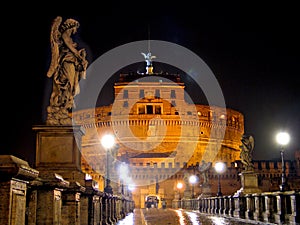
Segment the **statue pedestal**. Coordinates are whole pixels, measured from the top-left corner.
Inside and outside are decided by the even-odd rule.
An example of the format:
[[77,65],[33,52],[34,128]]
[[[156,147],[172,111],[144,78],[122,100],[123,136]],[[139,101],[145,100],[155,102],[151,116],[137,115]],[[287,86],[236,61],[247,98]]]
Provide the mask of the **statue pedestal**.
[[40,172],[40,177],[45,178],[53,176],[53,172],[59,174],[65,179],[69,181],[78,181],[82,185],[84,185],[84,181],[85,174],[81,172],[81,143],[82,137],[85,133],[81,126],[62,126],[43,125],[39,126],[34,126],[33,129],[36,133],[36,156],[35,165],[36,169]]
[[211,185],[209,184],[202,184],[202,192],[199,197],[201,198],[210,197],[212,196],[211,187]]
[[186,188],[183,193],[183,198],[186,199],[191,199],[192,198],[192,194],[191,189],[186,183]]
[[241,177],[241,188],[233,195],[235,196],[239,196],[247,194],[259,193],[263,192],[258,188],[258,180],[257,173],[256,173],[253,171],[243,171],[239,174]]

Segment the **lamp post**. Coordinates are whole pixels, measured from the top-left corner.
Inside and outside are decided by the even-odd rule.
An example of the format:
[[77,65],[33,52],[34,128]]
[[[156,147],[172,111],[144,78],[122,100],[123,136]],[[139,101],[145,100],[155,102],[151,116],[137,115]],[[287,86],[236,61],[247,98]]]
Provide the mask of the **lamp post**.
[[194,186],[195,184],[198,180],[196,175],[191,175],[189,178],[189,183],[193,184],[192,185],[192,198],[194,198],[195,197],[194,192]]
[[288,186],[286,180],[286,175],[284,159],[284,146],[288,144],[290,140],[290,137],[288,133],[284,132],[279,132],[276,137],[277,143],[279,143],[281,147],[280,150],[282,164],[282,168],[281,183],[279,186],[280,187],[280,191],[284,191],[288,190]]
[[214,167],[216,172],[218,173],[218,190],[217,194],[218,198],[220,196],[222,196],[221,187],[220,179],[220,175],[225,171],[226,167],[224,162],[218,162],[214,165],[216,166]]
[[111,153],[111,149],[114,145],[115,143],[114,136],[112,135],[107,134],[102,137],[101,142],[102,146],[105,148],[106,152],[106,185],[104,189],[105,192],[108,193],[113,194],[113,192],[112,188],[110,184],[110,179],[109,162],[110,161],[109,158]]

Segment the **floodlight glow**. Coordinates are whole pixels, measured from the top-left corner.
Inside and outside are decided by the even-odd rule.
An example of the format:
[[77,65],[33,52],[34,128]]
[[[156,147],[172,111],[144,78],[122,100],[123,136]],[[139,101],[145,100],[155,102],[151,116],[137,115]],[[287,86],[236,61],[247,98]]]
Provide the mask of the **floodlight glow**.
[[192,184],[195,184],[197,181],[197,176],[193,175],[192,174],[189,178],[189,182]]
[[180,189],[184,186],[183,185],[180,181],[178,184],[177,182],[177,188]]
[[281,133],[278,133],[276,137],[276,141],[281,145],[283,146],[288,144],[290,140],[290,137],[288,133],[284,132],[279,132]]
[[217,173],[223,173],[225,170],[225,163],[221,162],[217,162],[215,165],[215,169]]
[[102,146],[106,149],[109,149],[113,147],[115,143],[115,140],[113,135],[112,135],[107,134],[103,136],[101,140],[101,142]]

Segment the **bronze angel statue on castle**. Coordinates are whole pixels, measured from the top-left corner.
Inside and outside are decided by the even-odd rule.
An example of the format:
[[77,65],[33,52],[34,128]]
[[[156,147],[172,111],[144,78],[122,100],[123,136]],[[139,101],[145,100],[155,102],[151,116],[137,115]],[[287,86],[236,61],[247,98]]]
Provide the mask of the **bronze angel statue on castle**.
[[87,66],[86,53],[85,49],[77,49],[77,44],[73,42],[71,35],[76,34],[79,27],[79,22],[73,19],[67,19],[62,23],[62,17],[59,16],[54,19],[51,29],[51,33],[50,37],[52,57],[49,69],[47,73],[47,77],[52,78],[53,82],[52,91],[50,99],[50,104],[47,109],[48,114],[46,123],[50,125],[71,125],[72,121],[69,115],[71,111],[75,106],[74,97],[80,93],[79,81],[86,78],[86,72]]

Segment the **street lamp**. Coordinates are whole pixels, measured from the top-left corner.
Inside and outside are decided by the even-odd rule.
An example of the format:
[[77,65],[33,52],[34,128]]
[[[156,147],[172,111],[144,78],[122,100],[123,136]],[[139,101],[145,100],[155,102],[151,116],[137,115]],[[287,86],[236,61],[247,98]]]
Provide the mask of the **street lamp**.
[[216,172],[218,173],[218,189],[217,196],[222,196],[221,187],[220,179],[220,175],[226,170],[226,166],[224,162],[218,162],[214,165],[216,166],[214,167]]
[[189,183],[193,184],[192,185],[192,198],[194,198],[195,197],[194,192],[194,186],[195,184],[198,180],[196,175],[191,175],[189,178]]
[[288,133],[284,132],[281,132],[277,134],[276,139],[277,143],[279,143],[281,147],[280,152],[281,154],[282,168],[281,183],[279,187],[280,187],[280,191],[285,191],[289,188],[288,187],[286,180],[285,164],[284,161],[284,146],[288,144],[290,140],[290,137]]
[[104,189],[105,192],[108,193],[113,194],[113,192],[112,188],[110,184],[109,164],[109,156],[111,153],[111,149],[114,145],[115,144],[115,140],[113,135],[112,135],[107,134],[102,137],[101,142],[102,146],[105,148],[106,152],[106,185]]
[[181,196],[180,191],[183,187],[183,183],[179,182],[178,181],[176,188],[177,186],[177,188],[179,191],[179,200],[181,200]]

